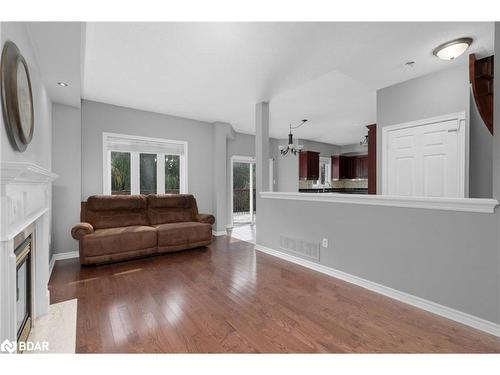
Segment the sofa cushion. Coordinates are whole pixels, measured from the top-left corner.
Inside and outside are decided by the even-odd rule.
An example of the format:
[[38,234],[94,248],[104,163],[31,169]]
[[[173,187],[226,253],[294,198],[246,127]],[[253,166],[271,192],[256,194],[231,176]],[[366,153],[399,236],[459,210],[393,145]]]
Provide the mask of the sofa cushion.
[[153,225],[168,223],[185,222],[195,221],[198,211],[195,198],[191,195],[185,194],[163,194],[159,195],[153,194],[147,196],[148,208],[148,216],[150,224]]
[[86,211],[85,216],[85,221],[89,223],[96,229],[100,229],[130,226],[145,226],[149,225],[147,214],[147,201],[145,196],[139,195],[97,195],[89,197],[85,207]]
[[212,235],[212,228],[211,224],[195,222],[181,222],[179,223],[171,223],[155,225],[154,227],[158,230],[158,245],[160,248],[164,247],[195,244],[202,242],[211,241]]
[[86,256],[99,256],[107,254],[112,254],[157,247],[157,231],[154,227],[148,226],[128,226],[102,229],[97,229],[94,233],[84,236],[82,240],[82,247]]

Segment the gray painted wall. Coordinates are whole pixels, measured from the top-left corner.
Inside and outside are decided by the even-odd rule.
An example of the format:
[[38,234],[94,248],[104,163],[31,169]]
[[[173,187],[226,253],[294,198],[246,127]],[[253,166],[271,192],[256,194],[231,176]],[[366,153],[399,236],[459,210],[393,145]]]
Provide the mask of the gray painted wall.
[[[500,95],[494,95],[494,123],[495,135],[493,138],[493,187],[492,192],[494,198],[500,201],[500,132],[498,131],[500,128]],[[500,208],[497,208],[496,215],[496,227],[495,229],[497,241],[497,269],[500,270],[500,245],[500,221]],[[495,55],[500,57],[500,22],[495,22]],[[500,80],[496,79],[494,82],[494,92],[500,93]],[[498,63],[495,63],[495,70],[499,72]],[[500,286],[500,275],[498,275],[497,282]],[[500,301],[498,303],[500,306]]]
[[102,132],[110,132],[187,141],[188,145],[188,191],[196,197],[200,212],[213,214],[213,127],[210,123],[144,111],[84,100],[82,106],[82,200],[86,200],[89,195],[102,194],[102,159]]
[[469,169],[469,197],[474,198],[492,198],[492,188],[493,178],[492,174],[493,152],[493,137],[487,128],[479,114],[475,101],[471,92],[470,97],[470,146]]
[[413,209],[287,200],[264,199],[264,204],[259,208],[257,244],[280,251],[279,235],[283,234],[317,243],[323,238],[329,238],[329,248],[321,250],[320,263],[324,265],[485,319],[500,323],[499,291],[499,244],[495,234],[498,230],[498,222],[493,214],[479,214],[421,209]]
[[315,151],[320,153],[320,157],[330,157],[333,155],[337,155],[341,153],[341,147],[336,145],[320,142],[302,139],[298,142],[304,146],[304,150],[309,151]]
[[434,117],[462,111],[466,112],[466,123],[469,124],[469,98],[468,67],[466,63],[456,67],[413,79],[405,82],[382,89],[377,91],[377,191],[382,192],[381,181],[382,172],[381,151],[382,134],[381,127]]
[[217,122],[213,124],[213,147],[214,151],[213,160],[213,168],[214,172],[213,179],[214,184],[213,189],[213,210],[216,220],[214,226],[214,230],[221,232],[225,231],[229,220],[227,207],[228,187],[229,172],[227,169],[227,157],[228,139],[233,139],[235,135],[234,131],[231,125],[226,123]]
[[52,253],[58,253],[78,251],[78,243],[71,236],[71,227],[79,222],[80,210],[81,186],[81,110],[77,108],[54,103],[52,109],[53,128],[52,139],[52,170],[60,176],[54,183],[52,188],[53,198],[53,231],[52,238],[53,242]]
[[[500,95],[494,95],[494,123],[495,135],[493,139],[493,197],[500,201],[500,130]],[[500,57],[500,22],[495,22],[495,55]],[[500,79],[494,79],[494,93],[500,93]],[[498,67],[499,63],[498,64],[499,59],[496,59],[495,66],[496,71],[500,71]],[[499,238],[499,244],[500,242],[500,232],[498,229],[497,231]],[[500,214],[499,217],[499,224],[497,228],[500,228]],[[500,256],[499,258],[499,269],[500,267]]]
[[366,146],[361,146],[358,142],[354,144],[344,145],[340,146],[340,154],[367,154],[368,152],[368,147]]

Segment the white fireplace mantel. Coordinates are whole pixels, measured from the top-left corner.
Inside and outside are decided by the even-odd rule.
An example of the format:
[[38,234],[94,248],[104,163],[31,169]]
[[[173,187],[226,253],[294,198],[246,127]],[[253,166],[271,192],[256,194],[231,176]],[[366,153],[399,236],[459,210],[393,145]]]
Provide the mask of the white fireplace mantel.
[[7,241],[11,239],[27,226],[33,222],[50,208],[50,184],[59,176],[35,164],[26,162],[0,162],[0,241]]
[[29,226],[34,225],[34,241],[32,293],[32,314],[34,318],[47,313],[49,303],[48,282],[50,227],[51,191],[51,183],[59,176],[36,164],[25,162],[9,162],[1,161],[0,166],[0,342],[5,339],[16,340],[16,258],[14,252],[14,237]]

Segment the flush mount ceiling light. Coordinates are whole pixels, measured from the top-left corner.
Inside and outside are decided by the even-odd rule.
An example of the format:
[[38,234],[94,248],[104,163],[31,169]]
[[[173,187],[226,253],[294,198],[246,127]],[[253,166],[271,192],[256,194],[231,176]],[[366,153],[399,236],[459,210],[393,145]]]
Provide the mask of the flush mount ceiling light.
[[299,151],[303,149],[303,145],[295,144],[294,145],[293,138],[292,129],[296,129],[303,125],[308,120],[304,118],[301,122],[301,123],[295,126],[289,125],[290,131],[289,135],[288,136],[288,145],[279,145],[278,148],[279,149],[282,156],[283,156],[287,155],[289,151],[290,152],[294,155],[296,155]]
[[58,85],[64,87],[70,86],[69,85],[69,84],[64,82],[57,82]]
[[441,45],[434,49],[433,54],[437,57],[443,60],[452,60],[458,57],[463,54],[472,43],[472,38],[465,37],[450,41]]

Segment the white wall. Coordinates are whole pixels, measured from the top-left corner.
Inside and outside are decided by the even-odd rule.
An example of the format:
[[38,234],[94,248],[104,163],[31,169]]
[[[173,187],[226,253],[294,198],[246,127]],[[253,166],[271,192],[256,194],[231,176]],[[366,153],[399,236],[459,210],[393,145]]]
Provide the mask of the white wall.
[[[51,169],[52,109],[52,104],[50,99],[47,94],[35,55],[33,46],[28,35],[25,23],[13,22],[4,22],[0,23],[2,48],[6,40],[12,40],[17,45],[27,62],[31,80],[34,109],[34,131],[32,140],[25,151],[21,152],[14,150],[9,142],[2,116],[0,116],[0,152],[2,161],[6,161],[27,162],[34,163],[50,171]],[[51,229],[49,225],[43,230],[48,232],[41,234],[37,238],[47,238],[49,243],[40,245],[38,249],[51,249],[51,244],[50,233]],[[47,222],[50,223],[51,211],[49,209]],[[47,253],[48,260],[50,258]]]
[[78,250],[78,243],[71,236],[71,227],[79,222],[81,193],[81,109],[54,103],[52,109],[53,128],[52,143],[52,170],[59,175],[59,179],[54,182],[52,191],[53,199],[53,218],[52,253],[60,253]]
[[35,56],[33,47],[30,40],[24,23],[14,22],[2,22],[1,27],[2,49],[5,41],[9,40],[13,41],[17,45],[27,62],[31,79],[34,107],[34,119],[35,127],[32,141],[24,152],[19,152],[13,149],[9,142],[5,127],[2,125],[0,130],[1,146],[1,159],[4,161],[22,161],[35,163],[49,170],[51,169],[51,143],[52,131],[51,108],[52,104],[41,79],[40,71]]
[[102,132],[111,132],[184,141],[188,141],[188,191],[196,197],[200,212],[213,214],[213,128],[212,124],[205,122],[144,111],[84,100],[82,104],[82,200],[86,200],[89,195],[102,194],[103,179],[102,162]]

